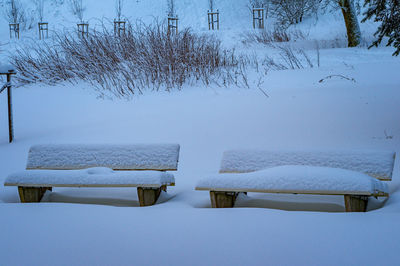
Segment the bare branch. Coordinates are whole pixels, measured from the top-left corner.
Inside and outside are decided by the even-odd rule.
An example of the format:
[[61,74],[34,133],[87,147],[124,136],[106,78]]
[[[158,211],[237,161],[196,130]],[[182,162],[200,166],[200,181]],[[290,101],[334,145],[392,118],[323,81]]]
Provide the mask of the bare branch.
[[337,74],[333,75],[330,75],[318,81],[320,82],[318,83],[322,83],[328,79],[331,79],[336,77],[342,79],[344,79],[350,81],[355,82],[357,81],[353,78],[347,77],[343,75]]

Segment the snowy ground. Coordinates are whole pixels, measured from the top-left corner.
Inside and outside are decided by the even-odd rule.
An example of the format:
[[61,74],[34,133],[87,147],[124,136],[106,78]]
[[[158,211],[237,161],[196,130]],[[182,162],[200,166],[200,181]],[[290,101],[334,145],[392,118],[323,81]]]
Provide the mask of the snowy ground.
[[[130,101],[97,99],[94,91],[83,84],[76,86],[41,87],[37,85],[15,90],[14,99],[16,143],[7,145],[6,115],[1,116],[2,131],[0,137],[1,181],[10,173],[24,168],[28,149],[34,143],[131,143],[176,142],[181,144],[181,160],[176,177],[177,185],[164,195],[157,206],[139,209],[135,189],[57,189],[40,204],[19,204],[16,188],[1,188],[0,193],[0,206],[2,235],[0,239],[1,265],[53,265],[90,264],[105,265],[116,264],[159,265],[252,264],[256,265],[273,264],[363,264],[397,265],[399,260],[397,249],[400,243],[400,232],[397,227],[400,216],[400,179],[397,165],[390,187],[391,196],[385,204],[372,205],[371,209],[383,207],[366,213],[358,214],[343,213],[343,199],[339,197],[291,196],[252,194],[239,200],[238,207],[258,207],[226,210],[210,209],[208,193],[193,191],[197,179],[218,172],[222,151],[234,148],[311,148],[376,149],[399,150],[399,93],[398,58],[391,58],[389,50],[344,50],[326,51],[344,57],[346,64],[338,63],[326,68],[272,72],[267,77],[263,89],[270,95],[267,99],[258,89],[185,88],[180,92],[148,94]],[[338,79],[318,82],[323,77],[336,73],[346,74],[354,78],[356,82]],[[381,58],[376,62],[367,64],[368,58]],[[0,105],[5,106],[5,96],[2,94]]]
[[[98,93],[89,85],[82,83],[72,85],[68,83],[55,86],[33,85],[14,89],[15,143],[8,144],[6,112],[0,112],[0,184],[10,173],[25,169],[28,149],[31,145],[43,143],[179,143],[181,147],[179,170],[175,173],[176,185],[161,197],[157,205],[140,209],[135,189],[86,189],[56,188],[53,193],[46,195],[41,204],[20,204],[16,188],[0,186],[0,265],[286,265],[398,265],[400,261],[398,249],[400,245],[400,176],[398,160],[389,187],[391,195],[385,203],[373,200],[368,213],[344,213],[343,198],[334,196],[274,195],[252,193],[239,199],[235,209],[211,209],[208,192],[193,191],[197,181],[203,177],[218,172],[223,151],[233,149],[367,149],[400,150],[400,92],[399,59],[391,56],[393,48],[368,49],[364,48],[342,49],[321,49],[321,67],[298,70],[274,71],[269,72],[260,88],[270,97],[265,96],[256,85],[250,88],[187,86],[180,91],[164,92],[147,92],[142,96],[127,100],[98,98]],[[236,30],[226,29],[221,32],[226,40],[236,35]],[[356,81],[336,78],[318,82],[329,75],[344,75]],[[6,110],[6,94],[0,94],[0,107]],[[238,49],[262,51],[262,47],[247,48],[238,42]],[[319,39],[329,40],[328,36],[317,34]],[[191,1],[181,1],[191,7]],[[225,44],[235,46],[235,40]],[[316,27],[322,28],[325,19]],[[368,31],[368,25],[362,29]]]

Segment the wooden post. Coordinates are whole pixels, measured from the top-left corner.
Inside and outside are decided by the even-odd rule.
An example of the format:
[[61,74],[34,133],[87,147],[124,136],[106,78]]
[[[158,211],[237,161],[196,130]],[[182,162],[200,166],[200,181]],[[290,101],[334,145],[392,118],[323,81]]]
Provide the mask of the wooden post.
[[1,88],[0,93],[7,88],[7,92],[8,112],[9,139],[9,143],[12,143],[14,138],[13,123],[12,103],[12,91],[11,76],[17,73],[12,69],[10,69],[10,70],[0,73],[0,75],[6,75],[7,81],[7,83]]
[[148,188],[138,187],[137,190],[138,197],[139,199],[139,203],[141,207],[154,205],[158,199],[160,194],[163,187],[155,188]]
[[18,189],[20,200],[23,203],[31,203],[40,202],[44,195],[46,191],[52,191],[52,188],[50,187],[23,187],[19,186]]
[[171,31],[172,33],[175,28],[175,33],[178,34],[178,16],[169,16],[168,19],[168,34],[171,34]]
[[210,16],[210,12],[209,10],[207,15],[208,19],[208,25],[210,31],[211,20]]
[[254,28],[264,29],[264,23],[265,11],[264,7],[259,8],[255,8],[254,5],[252,10],[253,18],[253,28],[256,29]]
[[217,30],[219,30],[219,12],[217,9]]
[[38,23],[39,31],[39,40],[40,40],[48,38],[48,23],[44,22],[40,22]]
[[215,30],[215,29],[219,30],[219,12],[218,10],[215,12],[209,10],[208,13],[208,22],[209,30]]
[[89,24],[87,23],[80,23],[78,24],[77,25],[78,29],[78,33],[79,37],[88,37],[89,29]]
[[126,21],[116,20],[114,20],[114,35],[120,37],[123,33],[125,36],[126,28]]
[[368,203],[368,196],[363,196],[349,195],[345,195],[344,198],[345,202],[345,206],[346,212],[366,212]]
[[[12,102],[12,93],[11,86],[10,84],[7,88],[8,100],[8,115],[9,133],[9,143],[13,143],[12,142],[14,138],[13,123]],[[11,73],[10,73],[8,74],[7,75],[7,83],[11,84]]]
[[14,38],[13,37],[13,36],[18,39],[19,39],[20,35],[19,32],[20,26],[19,28],[19,23],[10,23],[9,25],[10,35],[10,39]]
[[212,208],[233,208],[237,197],[238,195],[238,193],[234,192],[224,192],[210,191],[210,195],[211,203]]

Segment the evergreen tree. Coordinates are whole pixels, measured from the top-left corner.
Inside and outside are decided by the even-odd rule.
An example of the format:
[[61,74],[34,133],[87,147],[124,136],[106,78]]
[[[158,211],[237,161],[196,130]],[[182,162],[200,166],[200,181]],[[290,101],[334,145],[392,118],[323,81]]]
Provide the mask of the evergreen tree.
[[371,46],[371,47],[379,45],[384,37],[389,37],[388,41],[387,46],[393,45],[397,50],[392,54],[396,56],[400,54],[400,0],[365,0],[365,6],[368,6],[368,8],[364,15],[366,15],[362,21],[363,22],[372,18],[373,16],[375,22],[379,22],[381,23],[376,32],[375,35],[377,39]]

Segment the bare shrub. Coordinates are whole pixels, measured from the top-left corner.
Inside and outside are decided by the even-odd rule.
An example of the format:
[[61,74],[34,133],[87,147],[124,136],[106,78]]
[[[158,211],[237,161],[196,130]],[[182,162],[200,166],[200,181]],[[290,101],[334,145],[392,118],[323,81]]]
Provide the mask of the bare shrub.
[[25,19],[25,11],[23,6],[19,0],[8,0],[10,1],[6,2],[6,7],[4,11],[4,15],[6,19],[7,19],[9,23],[15,23],[13,24],[22,23]]
[[251,6],[257,7],[261,7],[264,6],[264,7],[268,5],[268,0],[249,0]]
[[268,12],[270,4],[269,0],[248,0],[248,4],[246,5],[250,12],[251,12],[253,8],[260,8],[264,7],[265,9],[266,17],[268,16]]
[[78,18],[80,22],[83,22],[84,12],[86,8],[83,5],[83,4],[82,0],[69,0],[69,5],[72,13]]
[[30,29],[34,26],[34,22],[35,20],[31,13],[26,11],[25,7],[20,0],[10,0],[6,2],[5,3],[5,7],[3,11],[3,14],[7,21],[11,24],[19,24],[20,30]]
[[174,16],[176,15],[175,4],[175,0],[167,0],[168,16]]
[[210,12],[211,11],[213,11],[215,6],[215,0],[208,0],[208,4]]
[[269,15],[270,4],[269,0],[249,0],[248,4],[246,5],[252,15],[253,9],[254,8],[261,8],[263,7],[265,11],[264,16],[265,19],[267,19]]
[[133,27],[128,25],[127,32],[124,36],[117,38],[105,28],[100,32],[94,32],[87,38],[77,38],[73,33],[66,33],[55,38],[54,45],[43,43],[33,43],[27,46],[21,46],[11,58],[14,65],[18,71],[18,80],[22,83],[43,82],[53,84],[65,80],[73,81],[83,80],[91,83],[101,91],[124,97],[143,92],[147,88],[158,90],[162,87],[168,90],[172,88],[180,88],[184,84],[202,81],[208,85],[215,79],[223,78],[228,82],[238,84],[240,77],[232,78],[231,73],[237,69],[241,62],[233,52],[222,50],[220,41],[214,37],[207,35],[197,35],[186,29],[175,35],[168,35],[166,29],[160,24],[149,26],[140,24]]
[[302,22],[304,18],[313,14],[317,14],[321,0],[271,0],[272,8],[271,10],[273,15],[276,17],[278,24],[284,27],[288,27],[288,26]]
[[[263,64],[267,66],[269,69],[274,70],[301,69],[308,67],[313,68],[314,64],[311,59],[309,55],[302,49],[295,49],[290,46],[286,45],[287,46],[273,46],[279,50],[280,59],[279,61],[268,56],[264,60]],[[317,57],[319,54],[319,50],[317,50]],[[319,67],[319,60],[317,63]]]
[[254,31],[249,32],[244,35],[243,40],[244,43],[253,43],[270,44],[274,42],[286,42],[298,40],[302,40],[307,39],[305,35],[302,31],[298,30],[291,30],[291,31],[284,29],[280,28],[276,28],[272,30],[270,30],[266,29]]
[[37,10],[35,10],[39,20],[39,22],[43,22],[44,16],[44,12],[45,0],[34,0],[35,8]]
[[122,17],[122,12],[124,5],[124,0],[115,0],[115,7],[117,18],[120,21]]

